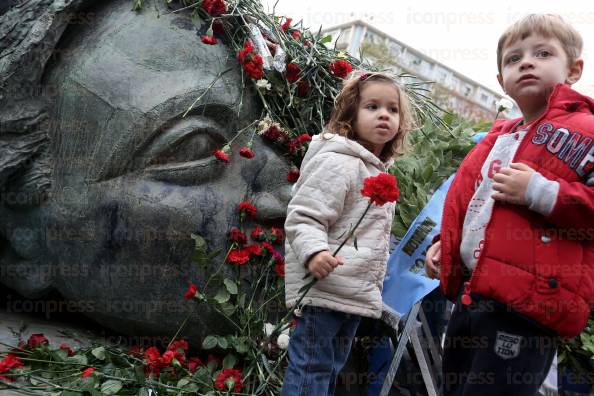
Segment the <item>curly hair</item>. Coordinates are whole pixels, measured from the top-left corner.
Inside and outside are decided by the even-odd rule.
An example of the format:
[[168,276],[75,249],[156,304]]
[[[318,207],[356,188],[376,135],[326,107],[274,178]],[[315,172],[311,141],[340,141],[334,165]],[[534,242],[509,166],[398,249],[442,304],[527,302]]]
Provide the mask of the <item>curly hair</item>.
[[384,73],[377,72],[373,73],[366,73],[351,76],[344,84],[342,89],[335,99],[335,103],[330,120],[326,126],[325,130],[338,134],[352,140],[357,140],[357,134],[354,129],[354,125],[356,121],[357,111],[360,104],[360,96],[362,88],[372,82],[388,83],[395,87],[399,96],[399,128],[395,137],[385,145],[380,155],[380,159],[384,162],[393,157],[404,153],[405,149],[405,140],[406,136],[414,127],[414,119],[409,99],[403,89],[394,78]]

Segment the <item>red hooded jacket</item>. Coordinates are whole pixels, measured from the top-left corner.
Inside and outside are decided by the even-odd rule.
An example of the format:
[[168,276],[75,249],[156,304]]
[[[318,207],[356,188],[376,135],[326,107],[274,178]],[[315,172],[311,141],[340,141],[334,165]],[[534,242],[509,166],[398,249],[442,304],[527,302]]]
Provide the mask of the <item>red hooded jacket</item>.
[[[512,161],[525,163],[548,179],[559,182],[559,190],[552,210],[546,217],[525,206],[496,202],[485,231],[485,242],[470,280],[465,286],[464,294],[474,293],[505,304],[566,338],[574,337],[581,333],[594,306],[594,187],[585,183],[594,173],[594,101],[561,84],[554,89],[544,114],[532,123]],[[440,235],[441,243],[441,289],[449,298],[456,299],[463,281],[460,246],[465,215],[483,164],[498,137],[513,130],[521,119],[497,121],[489,133],[464,159],[446,197]]]

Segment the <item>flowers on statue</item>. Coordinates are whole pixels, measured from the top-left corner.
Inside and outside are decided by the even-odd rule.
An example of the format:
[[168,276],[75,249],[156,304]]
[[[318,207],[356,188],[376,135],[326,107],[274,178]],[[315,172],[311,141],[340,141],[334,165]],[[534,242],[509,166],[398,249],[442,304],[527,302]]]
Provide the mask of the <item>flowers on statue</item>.
[[271,227],[270,231],[272,239],[273,238],[275,238],[271,241],[274,243],[281,243],[284,239],[285,237],[284,230],[280,228],[276,227]]
[[398,188],[396,179],[394,176],[387,173],[381,173],[374,177],[367,177],[364,181],[364,186],[360,193],[364,196],[370,198],[371,202],[381,206],[388,202],[394,202],[398,200],[400,195],[400,192]]
[[240,156],[246,158],[250,159],[254,157],[255,156],[252,150],[248,147],[243,147],[240,151]]
[[351,64],[348,62],[344,60],[337,60],[329,65],[329,69],[330,73],[338,77],[343,79],[350,73],[351,73],[353,69]]
[[270,82],[268,80],[264,79],[261,79],[256,82],[256,84],[257,88],[261,89],[270,90],[272,86]]
[[241,245],[245,244],[247,241],[247,236],[242,231],[235,227],[234,227],[230,230],[229,235],[229,240],[233,242],[235,242]]
[[300,32],[296,30],[295,30],[291,32],[291,36],[295,39],[297,40],[301,38],[301,32]]
[[201,4],[202,9],[212,16],[215,17],[220,16],[226,12],[227,10],[224,0],[203,0]]
[[86,369],[82,372],[81,378],[85,378],[90,376],[90,375],[96,371],[96,369],[92,367],[90,367]]
[[227,262],[230,264],[239,265],[243,265],[249,261],[250,257],[250,250],[243,248],[245,249],[232,249],[229,253],[227,257]]
[[181,339],[171,342],[171,343],[167,349],[167,350],[176,351],[188,351],[189,347],[187,340]]
[[14,368],[19,368],[23,367],[23,364],[21,360],[17,357],[9,353],[0,361],[0,374],[5,373],[9,371]]
[[286,33],[289,32],[290,27],[291,29],[291,24],[293,19],[291,18],[286,18],[284,23],[281,26],[281,30]]
[[188,369],[192,374],[200,367],[204,367],[204,365],[200,359],[196,357],[190,357],[188,361]]
[[289,141],[289,152],[292,156],[296,154],[300,156],[304,154],[307,149],[307,145],[304,144],[311,141],[311,137],[308,133],[304,133],[299,136]]
[[290,339],[289,335],[283,333],[279,335],[277,339],[277,344],[280,349],[285,350],[287,349],[289,345]]
[[249,252],[251,256],[261,256],[262,254],[262,249],[260,245],[256,242],[252,244],[245,247],[244,249],[248,251]]
[[184,294],[184,298],[189,300],[195,297],[198,289],[196,284],[191,283],[188,288]]
[[286,77],[287,81],[291,83],[295,82],[300,79],[301,73],[301,69],[298,64],[293,63],[289,63],[287,66],[286,71]]
[[219,374],[215,380],[215,389],[222,391],[231,391],[237,393],[241,392],[243,386],[242,381],[241,375],[241,371],[236,369],[223,369]]
[[218,39],[213,36],[206,35],[202,35],[200,36],[201,40],[204,44],[213,45],[217,44],[218,40]]
[[264,334],[266,337],[270,337],[275,329],[276,326],[271,323],[265,323],[263,326],[263,330]]
[[226,145],[220,150],[215,150],[213,153],[214,156],[221,161],[227,163],[229,163],[229,154],[231,150],[229,146],[230,145]]
[[287,180],[292,183],[295,183],[298,179],[300,175],[300,173],[298,169],[294,168],[290,170],[287,176]]
[[255,49],[252,42],[248,39],[244,44],[243,49],[239,51],[238,56],[237,54],[238,59],[243,66],[244,70],[248,76],[252,78],[257,80],[261,79],[264,75],[263,64],[263,58],[258,54],[254,51]]
[[284,259],[280,262],[274,265],[273,268],[276,273],[280,278],[284,278],[285,276],[285,268]]
[[68,357],[74,356],[74,352],[71,347],[67,344],[65,343],[61,343],[59,347],[62,350],[66,351]]
[[261,241],[265,240],[264,233],[263,229],[259,226],[256,226],[254,230],[252,230],[251,235],[252,240]]
[[246,216],[255,217],[257,210],[255,206],[249,202],[245,201],[241,201],[238,206],[238,210],[242,219]]
[[32,334],[29,338],[27,342],[27,345],[33,348],[34,348],[38,345],[45,345],[49,344],[49,342],[47,338],[42,334]]
[[302,80],[297,83],[297,94],[299,97],[303,97],[309,92],[310,88],[310,84],[309,82],[305,80]]
[[273,123],[265,129],[260,130],[259,134],[270,141],[278,143],[283,143],[289,138],[285,131],[281,128],[279,124]]

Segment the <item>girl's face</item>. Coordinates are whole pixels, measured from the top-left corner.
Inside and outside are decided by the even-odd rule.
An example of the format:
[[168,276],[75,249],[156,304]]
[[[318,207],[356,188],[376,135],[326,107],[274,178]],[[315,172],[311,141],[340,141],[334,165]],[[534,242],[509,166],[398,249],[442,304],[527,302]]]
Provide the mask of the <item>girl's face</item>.
[[379,157],[385,144],[393,139],[398,132],[400,123],[399,104],[399,92],[395,86],[386,82],[368,82],[363,87],[360,93],[359,104],[354,127],[357,141],[377,156]]

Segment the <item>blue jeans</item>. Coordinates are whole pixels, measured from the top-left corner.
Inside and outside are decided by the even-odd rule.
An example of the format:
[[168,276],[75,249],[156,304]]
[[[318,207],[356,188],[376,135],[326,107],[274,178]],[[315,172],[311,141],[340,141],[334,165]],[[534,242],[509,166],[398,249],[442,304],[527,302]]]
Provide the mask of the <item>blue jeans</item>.
[[334,394],[336,378],[347,360],[355,334],[361,318],[360,316],[336,311],[326,308],[306,306],[302,309],[303,317],[297,317],[297,325],[290,339],[288,354],[289,358],[289,364],[285,373],[281,396],[330,396]]

